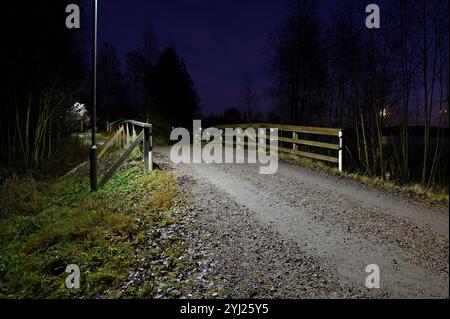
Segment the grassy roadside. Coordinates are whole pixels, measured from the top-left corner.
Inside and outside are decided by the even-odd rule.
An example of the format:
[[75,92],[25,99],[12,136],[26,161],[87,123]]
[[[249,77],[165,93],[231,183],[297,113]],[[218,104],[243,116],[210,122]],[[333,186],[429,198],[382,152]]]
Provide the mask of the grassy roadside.
[[[125,297],[151,297],[155,294],[154,285],[150,280],[141,287],[122,290],[122,286],[132,268],[141,260],[149,257],[149,252],[141,247],[148,246],[149,236],[149,229],[167,227],[176,221],[171,209],[181,195],[174,177],[166,173],[156,170],[144,176],[140,167],[131,166],[120,171],[103,189],[96,193],[89,192],[89,180],[85,177],[70,177],[57,182],[40,182],[30,178],[15,178],[7,180],[0,188],[0,239],[0,298],[81,298],[104,297],[110,298]],[[183,248],[182,240],[175,240],[170,246],[162,247],[152,258],[167,258],[173,262],[157,267],[165,267],[164,272],[169,276],[183,271],[184,264],[178,257]],[[81,271],[81,287],[77,290],[70,290],[65,287],[65,280],[67,276],[65,269],[68,264],[77,264]],[[154,272],[163,271],[155,267]]]
[[312,169],[334,175],[339,177],[346,178],[370,187],[378,187],[386,190],[390,192],[396,193],[430,204],[436,204],[442,206],[448,206],[449,202],[449,198],[448,189],[427,189],[423,186],[419,184],[401,185],[375,177],[369,177],[365,175],[354,173],[340,172],[337,168],[331,167],[321,162],[288,154],[279,154],[280,159],[291,164],[304,166]]

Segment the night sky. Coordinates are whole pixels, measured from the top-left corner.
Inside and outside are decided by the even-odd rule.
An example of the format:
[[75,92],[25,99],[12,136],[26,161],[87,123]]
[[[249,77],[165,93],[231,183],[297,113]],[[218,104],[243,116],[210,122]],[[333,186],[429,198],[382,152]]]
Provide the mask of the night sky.
[[[165,0],[99,0],[99,44],[106,41],[114,45],[122,61],[122,68],[124,68],[124,57],[127,52],[136,48],[141,41],[143,32],[148,21],[152,21],[161,49],[173,43],[183,58],[198,90],[204,115],[223,112],[227,107],[242,105],[242,80],[247,75],[252,77],[259,95],[272,83],[266,67],[267,55],[267,34],[288,15],[288,6],[286,0]],[[328,11],[328,1],[321,0],[323,14]],[[261,108],[267,110],[267,100]]]

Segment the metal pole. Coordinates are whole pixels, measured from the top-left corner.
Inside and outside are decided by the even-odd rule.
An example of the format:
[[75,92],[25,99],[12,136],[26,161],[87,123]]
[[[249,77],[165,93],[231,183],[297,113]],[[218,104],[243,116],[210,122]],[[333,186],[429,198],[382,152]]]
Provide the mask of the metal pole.
[[92,143],[90,153],[90,182],[92,191],[97,191],[97,156],[96,133],[96,87],[97,65],[97,0],[93,0],[93,26],[92,59],[92,105],[93,109],[92,114]]

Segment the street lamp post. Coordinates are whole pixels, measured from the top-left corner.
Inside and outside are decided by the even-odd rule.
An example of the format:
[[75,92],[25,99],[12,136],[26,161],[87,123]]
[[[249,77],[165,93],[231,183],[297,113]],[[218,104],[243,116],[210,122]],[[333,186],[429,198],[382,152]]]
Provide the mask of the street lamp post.
[[97,0],[93,0],[93,26],[92,59],[92,111],[92,143],[90,151],[90,182],[92,191],[97,191],[97,156],[96,133],[96,87],[97,65]]

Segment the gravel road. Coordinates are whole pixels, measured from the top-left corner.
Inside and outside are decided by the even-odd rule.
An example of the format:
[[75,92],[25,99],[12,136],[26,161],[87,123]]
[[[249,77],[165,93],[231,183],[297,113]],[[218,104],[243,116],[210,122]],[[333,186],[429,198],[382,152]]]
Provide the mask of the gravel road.
[[[449,294],[448,268],[449,228],[448,209],[426,206],[377,189],[370,189],[349,180],[315,172],[306,168],[280,163],[278,171],[275,175],[260,175],[255,164],[173,164],[168,160],[169,148],[160,147],[155,150],[155,162],[163,169],[174,172],[183,188],[192,196],[192,209],[197,213],[191,236],[197,250],[199,241],[211,257],[209,270],[223,291],[218,297],[243,298],[421,298],[425,297],[448,298]],[[380,288],[367,289],[365,285],[367,275],[365,271],[368,264],[377,264],[380,270]]]

